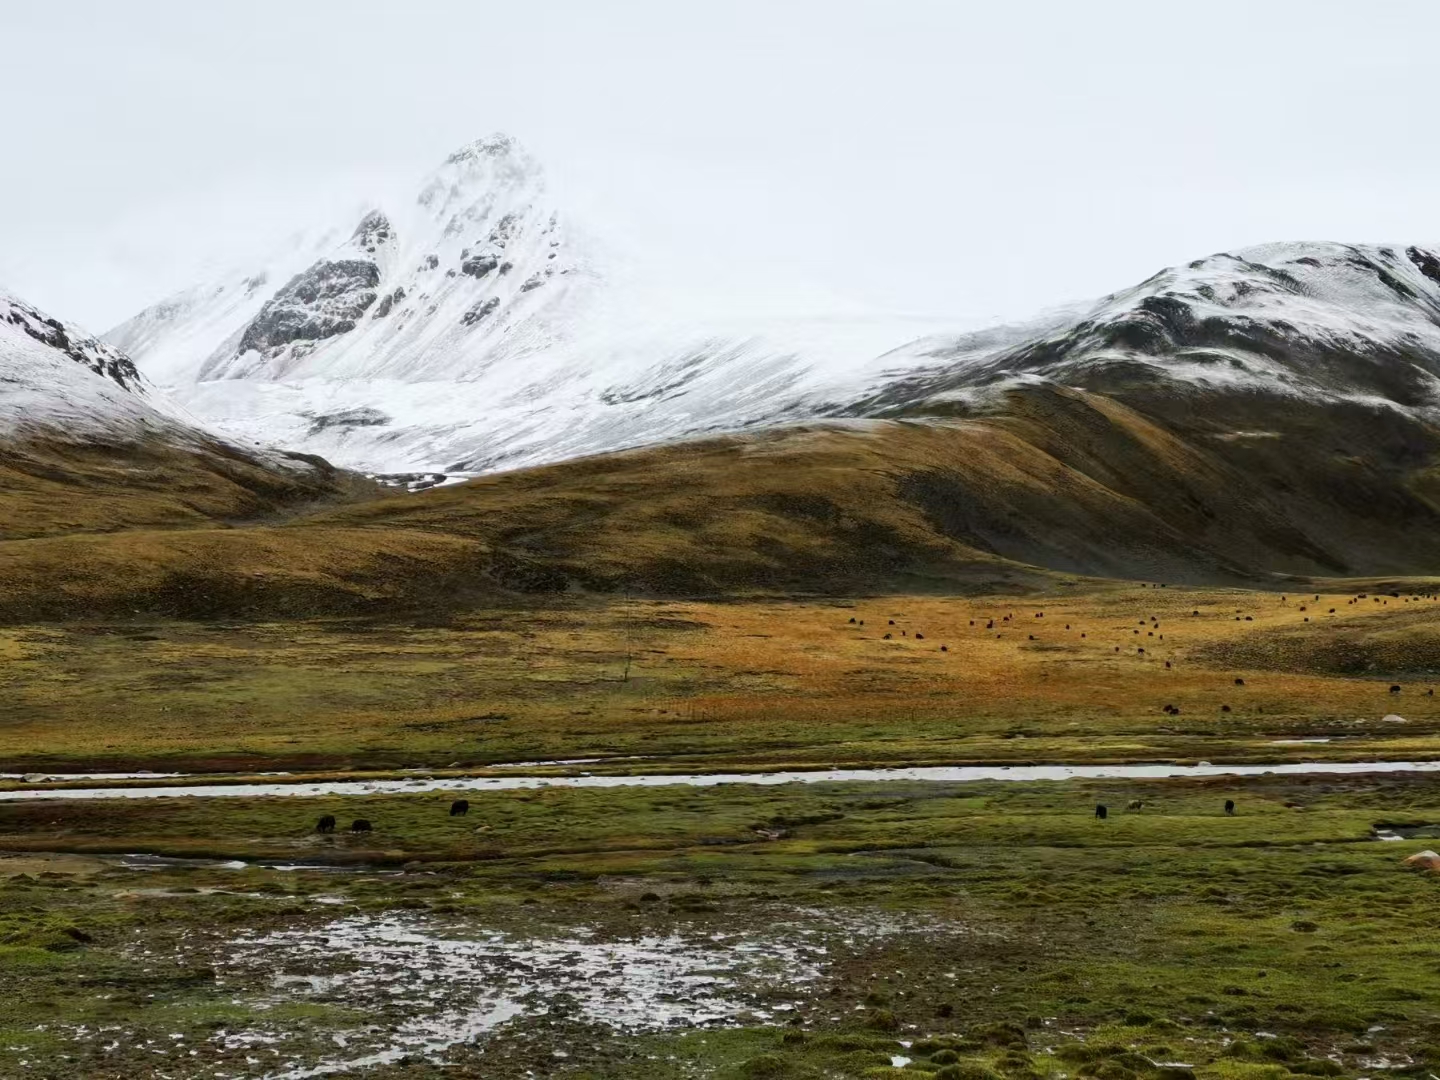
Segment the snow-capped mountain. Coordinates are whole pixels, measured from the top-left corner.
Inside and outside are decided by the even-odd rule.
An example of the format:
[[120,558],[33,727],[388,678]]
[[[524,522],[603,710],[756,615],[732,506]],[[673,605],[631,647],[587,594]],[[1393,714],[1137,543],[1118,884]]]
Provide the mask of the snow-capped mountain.
[[895,365],[926,369],[898,379],[850,409],[865,415],[895,411],[929,411],[947,405],[983,402],[1005,387],[1038,380],[1120,394],[1169,395],[1192,404],[1197,395],[1268,396],[1315,402],[1350,402],[1440,416],[1440,247],[1283,243],[1218,254],[1161,272],[1135,287],[1106,297],[1086,309],[1028,326],[961,336],[933,337],[912,344],[890,358]]
[[1426,247],[1274,244],[1197,260],[1090,305],[979,333],[934,335],[932,322],[889,318],[787,319],[747,317],[673,279],[666,269],[599,243],[557,206],[540,167],[513,139],[493,135],[452,154],[403,205],[377,207],[344,227],[299,238],[264,266],[249,267],[148,309],[106,335],[191,411],[237,437],[304,450],[368,471],[479,473],[713,433],[829,417],[940,413],[992,408],[1005,387],[1039,381],[1131,395],[1145,390],[1192,402],[1197,394],[1285,395],[1423,410],[1436,406],[1440,355],[1440,257]]
[[153,387],[120,350],[10,294],[0,293],[0,524],[0,540],[137,525],[191,526],[229,518],[246,518],[364,487],[319,459],[243,443],[211,431]]
[[48,436],[81,439],[93,434],[141,433],[177,428],[178,420],[151,397],[146,382],[129,358],[117,349],[11,295],[0,293],[0,437],[8,438],[44,431]]
[[798,321],[737,318],[667,278],[665,267],[641,267],[587,235],[555,206],[541,166],[511,138],[497,134],[452,154],[406,205],[377,207],[339,236],[329,232],[291,246],[265,267],[251,267],[153,306],[110,332],[107,339],[133,354],[143,370],[200,416],[232,433],[321,454],[338,463],[379,471],[483,472],[814,414],[814,402],[832,400],[831,383],[854,386],[854,373],[931,326],[882,320]]

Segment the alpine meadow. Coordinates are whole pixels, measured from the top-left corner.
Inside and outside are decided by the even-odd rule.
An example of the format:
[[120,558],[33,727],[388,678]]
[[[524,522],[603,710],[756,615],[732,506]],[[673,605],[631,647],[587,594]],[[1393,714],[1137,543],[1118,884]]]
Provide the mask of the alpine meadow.
[[743,3],[716,10],[624,0],[532,11],[488,3],[203,5],[67,0],[5,9],[0,87],[11,107],[0,186],[0,988],[0,1078],[84,1080],[1153,1080],[1440,1079],[1440,268],[1424,78],[1440,14],[1418,1],[1370,11],[1332,0],[1183,10],[1104,0],[1014,5]]

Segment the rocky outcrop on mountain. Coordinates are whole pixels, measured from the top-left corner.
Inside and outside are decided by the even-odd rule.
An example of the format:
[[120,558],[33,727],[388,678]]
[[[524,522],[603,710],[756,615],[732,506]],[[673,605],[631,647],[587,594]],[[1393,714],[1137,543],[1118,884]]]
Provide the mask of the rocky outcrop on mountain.
[[132,361],[118,350],[71,325],[43,313],[21,300],[0,294],[0,319],[41,344],[53,349],[126,390],[143,393],[143,382]]
[[321,262],[292,280],[273,297],[244,331],[239,344],[239,352],[265,352],[281,348],[297,341],[316,342],[355,330],[357,322],[376,300],[380,274],[375,262],[348,259]]

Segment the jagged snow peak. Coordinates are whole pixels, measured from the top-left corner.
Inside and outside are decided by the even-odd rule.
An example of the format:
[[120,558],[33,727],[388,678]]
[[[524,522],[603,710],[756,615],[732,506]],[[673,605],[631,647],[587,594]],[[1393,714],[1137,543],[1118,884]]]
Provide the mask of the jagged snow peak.
[[131,352],[145,371],[199,414],[225,431],[327,456],[338,463],[376,471],[487,471],[739,427],[802,413],[837,378],[847,386],[878,356],[924,332],[929,323],[728,318],[653,267],[642,267],[568,221],[555,204],[540,165],[511,138],[493,135],[452,154],[403,205],[375,207],[342,235],[286,250],[266,268],[249,269],[153,306],[106,336]]

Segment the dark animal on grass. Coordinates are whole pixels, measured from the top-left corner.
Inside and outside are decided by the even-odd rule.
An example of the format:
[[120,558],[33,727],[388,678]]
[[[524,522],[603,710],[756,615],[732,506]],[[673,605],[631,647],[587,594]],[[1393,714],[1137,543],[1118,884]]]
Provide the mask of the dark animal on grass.
[[1394,694],[1402,693],[1401,692],[1402,689],[1400,685],[1391,685],[1389,688],[1389,693]]
[[462,816],[468,813],[470,806],[467,800],[455,800],[451,806],[449,812],[449,816]]
[[336,827],[336,820],[334,816],[328,814],[321,817],[318,821],[316,827],[316,831],[323,834],[334,832]]
[[373,827],[370,821],[363,819],[355,819],[350,826],[350,833],[367,833],[373,831]]
[[1246,686],[1244,678],[1236,678],[1234,681],[1234,685],[1239,686]]
[[1105,820],[1108,815],[1107,807],[1103,804],[1097,804],[1095,810],[1095,818],[1101,820]]
[[923,633],[917,633],[915,636],[916,640],[923,640],[924,638]]
[[1131,799],[1127,805],[1127,809],[1133,811],[1140,811],[1143,807],[1143,802],[1139,799]]
[[1235,812],[1235,804],[1233,800],[1227,799],[1224,804],[1224,810],[1227,815],[1233,815]]

